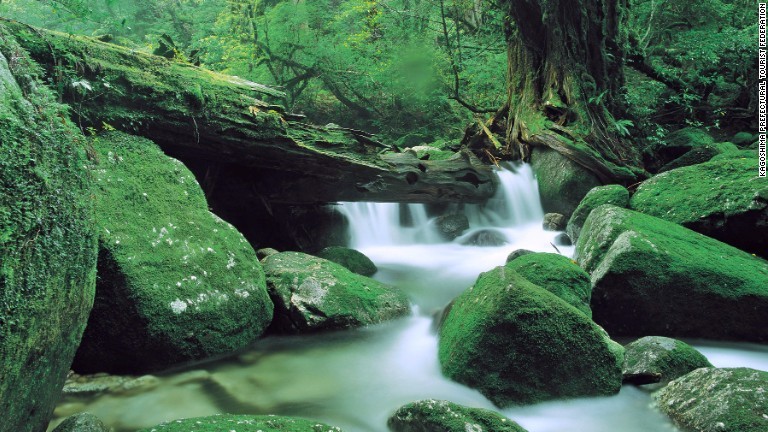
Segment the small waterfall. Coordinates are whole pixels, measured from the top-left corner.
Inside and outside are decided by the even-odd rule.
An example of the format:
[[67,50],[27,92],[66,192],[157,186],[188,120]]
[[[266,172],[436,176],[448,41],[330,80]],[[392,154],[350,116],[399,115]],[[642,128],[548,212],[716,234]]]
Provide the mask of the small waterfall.
[[496,171],[499,181],[499,186],[494,196],[483,205],[466,205],[464,211],[469,220],[472,227],[497,227],[508,228],[529,223],[542,221],[544,214],[538,190],[538,184],[531,167],[527,164],[503,164],[501,168]]

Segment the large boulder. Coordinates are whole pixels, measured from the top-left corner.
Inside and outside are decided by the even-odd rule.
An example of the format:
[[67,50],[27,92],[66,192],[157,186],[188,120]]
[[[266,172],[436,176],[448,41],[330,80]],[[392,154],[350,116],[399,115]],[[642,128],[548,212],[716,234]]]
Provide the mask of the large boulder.
[[467,407],[447,401],[429,399],[408,404],[398,409],[389,419],[387,423],[390,430],[396,432],[527,432],[523,428],[513,421],[493,411],[484,409]]
[[631,200],[631,208],[681,225],[747,251],[768,257],[768,182],[758,177],[756,158],[734,158],[727,160],[720,160],[672,170],[656,176],[642,183]]
[[534,284],[539,286],[554,294],[579,310],[590,318],[592,314],[590,307],[591,289],[590,276],[570,258],[558,254],[548,253],[534,253],[521,256],[505,265],[506,267],[515,271]]
[[103,422],[97,417],[92,414],[85,412],[73,415],[67,418],[54,429],[53,432],[110,432],[109,428],[105,426]]
[[[477,389],[500,407],[521,404],[528,404],[553,399],[586,396],[609,395],[617,393],[621,385],[620,359],[615,347],[602,330],[583,313],[548,291],[532,283],[513,270],[501,266],[480,275],[475,284],[457,298],[447,314],[439,333],[439,359],[443,373],[450,378]],[[524,259],[528,254],[511,262]]]
[[273,307],[267,293],[262,269],[252,247],[238,231],[208,210],[203,192],[192,174],[179,162],[166,156],[150,141],[117,133],[94,137],[91,143],[99,160],[92,172],[97,185],[95,197],[100,238],[96,302],[73,366],[80,373],[102,372],[132,374],[158,370],[185,362],[229,353],[248,346],[260,336],[271,321]]
[[[93,303],[96,274],[96,238],[90,194],[91,185],[86,165],[85,139],[69,120],[67,109],[56,103],[55,95],[36,79],[38,68],[15,43],[13,35],[0,28],[0,395],[1,431],[44,431],[56,403],[84,329]],[[14,59],[11,69],[6,59]]]
[[339,264],[353,272],[365,276],[373,276],[378,270],[375,264],[364,254],[356,250],[339,246],[330,246],[320,251],[316,256]]
[[679,340],[663,337],[648,336],[637,340],[626,346],[622,370],[624,382],[638,385],[658,383],[665,384],[701,367],[713,367],[707,358],[694,348]]
[[724,369],[710,368],[700,368],[670,383],[654,395],[659,409],[665,413],[683,430],[700,432],[765,432],[768,428],[768,376],[768,372],[745,368]]
[[633,336],[654,335],[695,337],[760,341],[768,341],[768,262],[713,239],[670,222],[630,210],[604,205],[592,211],[585,224],[576,248],[575,256],[580,265],[591,274],[593,288],[591,305],[595,321],[606,328],[611,335]]
[[599,179],[587,169],[576,163],[554,150],[538,147],[534,147],[531,157],[531,164],[538,182],[541,199],[544,210],[548,213],[559,213],[569,218],[585,195],[593,188],[601,185]]
[[592,210],[604,204],[610,204],[622,207],[628,207],[630,200],[629,191],[624,187],[620,185],[607,185],[596,187],[589,191],[573,213],[567,224],[566,232],[574,243],[578,241],[583,225]]
[[369,278],[353,273],[340,265],[324,259],[297,252],[284,252],[268,256],[263,262],[269,292],[275,305],[275,315],[272,330],[279,333],[302,333],[325,330],[344,329],[368,325],[407,315],[410,311],[407,297],[399,290]]
[[331,426],[315,421],[297,418],[268,415],[217,415],[212,416],[175,420],[138,431],[139,432],[229,432],[233,431],[242,432],[342,432],[340,428]]

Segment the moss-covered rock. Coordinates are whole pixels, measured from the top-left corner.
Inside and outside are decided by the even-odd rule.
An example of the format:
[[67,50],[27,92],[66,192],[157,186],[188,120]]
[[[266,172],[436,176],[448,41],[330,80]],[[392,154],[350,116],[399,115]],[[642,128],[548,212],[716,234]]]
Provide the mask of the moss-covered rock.
[[223,415],[211,416],[177,420],[164,423],[137,432],[269,432],[342,432],[340,428],[326,425],[315,421],[298,418],[275,416]]
[[79,372],[139,373],[161,369],[184,362],[229,353],[245,347],[257,339],[271,322],[273,307],[266,291],[263,272],[253,249],[239,232],[209,211],[202,191],[191,172],[179,162],[168,157],[152,142],[120,133],[112,133],[92,138],[91,142],[98,158],[92,170],[97,186],[96,195],[97,220],[100,234],[96,301],[73,366]]
[[493,411],[477,408],[470,408],[447,401],[429,399],[410,403],[398,409],[389,419],[387,423],[390,430],[396,432],[527,432],[523,428],[513,421]]
[[378,270],[374,263],[364,254],[356,250],[339,246],[330,246],[320,251],[316,256],[339,264],[353,272],[365,276],[373,276]]
[[732,137],[731,141],[736,145],[741,147],[745,147],[750,145],[758,139],[758,135],[749,132],[743,131],[737,133]]
[[57,426],[52,432],[110,432],[110,431],[99,418],[89,413],[85,412],[70,416]]
[[758,177],[756,160],[736,158],[724,161],[720,160],[673,170],[656,176],[642,183],[631,200],[631,208],[676,223],[750,252],[768,256],[768,182]]
[[602,184],[590,171],[557,152],[553,150],[534,147],[531,159],[531,164],[538,182],[541,199],[544,210],[549,213],[558,213],[563,215],[567,218],[571,216],[579,203],[592,188]]
[[673,381],[654,395],[659,409],[665,413],[683,430],[694,432],[762,432],[768,430],[768,377],[768,372],[745,368],[722,369],[712,368],[701,368]]
[[624,187],[620,185],[607,185],[596,187],[589,191],[573,213],[567,224],[566,232],[574,243],[578,241],[579,236],[584,223],[591,212],[593,210],[601,205],[610,204],[622,207],[628,207],[630,200],[629,191]]
[[343,329],[368,325],[407,315],[410,309],[407,297],[399,290],[369,278],[353,273],[340,265],[324,259],[297,252],[282,252],[268,257],[263,261],[269,292],[275,304],[275,316],[271,329],[279,333],[302,333],[325,330]]
[[595,321],[606,328],[611,335],[642,336],[647,334],[761,341],[768,341],[768,262],[713,239],[670,222],[637,212],[608,205],[604,205],[592,211],[585,224],[576,248],[576,259],[591,275],[593,288],[591,305]]
[[94,297],[96,270],[96,236],[93,224],[93,208],[90,198],[91,182],[86,169],[86,142],[80,131],[69,122],[67,108],[56,103],[56,97],[38,80],[38,68],[15,42],[14,35],[0,28],[0,397],[1,429],[11,431],[44,431],[56,403],[87,321]]
[[533,284],[516,272],[505,267],[499,267],[480,275],[475,285],[456,298],[439,332],[439,359],[443,373],[448,377],[479,390],[498,406],[533,403],[552,399],[596,395],[608,395],[618,393],[621,383],[620,361],[614,346],[602,330],[580,311],[548,291]]
[[664,337],[648,336],[635,341],[626,346],[622,370],[624,382],[639,385],[657,383],[665,384],[701,367],[713,367],[707,358],[694,348],[681,341]]
[[549,291],[581,311],[590,318],[592,314],[590,307],[591,287],[590,276],[571,259],[558,254],[548,253],[532,253],[520,257],[508,263],[506,267],[518,273],[534,284]]
[[726,142],[722,143],[709,144],[693,148],[681,156],[666,164],[659,169],[658,172],[663,172],[682,167],[708,162],[718,155],[738,152],[739,148],[735,144]]

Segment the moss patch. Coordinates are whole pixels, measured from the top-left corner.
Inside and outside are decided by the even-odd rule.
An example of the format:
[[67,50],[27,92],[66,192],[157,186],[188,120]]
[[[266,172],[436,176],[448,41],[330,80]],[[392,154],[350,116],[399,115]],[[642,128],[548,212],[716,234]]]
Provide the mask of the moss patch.
[[623,365],[624,382],[635,384],[667,383],[701,367],[713,367],[704,355],[686,343],[673,339],[662,337],[648,336],[635,341],[626,346]]
[[137,432],[256,432],[341,432],[340,428],[330,426],[314,421],[297,418],[272,416],[224,415],[176,420],[145,429]]
[[365,276],[373,276],[378,270],[374,263],[367,256],[356,250],[339,246],[333,246],[322,249],[316,256],[339,264],[353,272]]
[[628,190],[624,187],[620,185],[608,185],[596,187],[589,191],[573,213],[567,224],[566,232],[573,242],[577,242],[584,223],[592,210],[603,204],[610,204],[622,207],[628,207],[630,199]]
[[447,401],[429,399],[408,404],[398,409],[389,419],[387,423],[390,430],[395,432],[527,432],[523,428],[513,421],[491,410],[466,407]]

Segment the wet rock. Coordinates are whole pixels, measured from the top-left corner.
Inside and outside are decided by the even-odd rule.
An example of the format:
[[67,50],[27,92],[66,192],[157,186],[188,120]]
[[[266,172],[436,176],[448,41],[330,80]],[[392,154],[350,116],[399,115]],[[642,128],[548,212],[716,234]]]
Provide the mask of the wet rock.
[[577,241],[584,223],[591,212],[593,210],[601,205],[610,204],[625,208],[629,206],[630,197],[629,192],[626,188],[620,185],[607,185],[598,187],[591,189],[580,203],[567,223],[566,232],[573,242]]
[[726,432],[765,432],[768,428],[768,372],[745,368],[724,369],[710,368],[700,368],[670,383],[654,395],[659,409],[666,414],[682,429],[687,431]]
[[494,247],[501,246],[508,243],[506,236],[502,233],[498,231],[490,229],[486,229],[477,231],[467,236],[461,240],[461,244],[464,245],[486,247]]
[[91,169],[97,186],[94,190],[100,236],[96,301],[72,368],[79,373],[109,372],[115,374],[137,374],[160,370],[182,363],[230,353],[248,346],[260,336],[271,321],[273,307],[267,293],[262,270],[253,248],[235,228],[209,211],[204,194],[191,172],[179,162],[168,157],[151,141],[119,133],[111,133],[93,138],[92,145],[100,161]]
[[544,210],[549,213],[558,213],[569,218],[580,202],[591,189],[602,184],[597,177],[585,168],[572,161],[554,150],[534,147],[531,157],[531,164],[539,185],[539,190]]
[[399,290],[369,278],[353,273],[340,265],[324,259],[297,252],[285,252],[269,256],[264,262],[268,288],[275,305],[275,317],[271,329],[280,333],[301,333],[325,330],[343,329],[368,325],[407,315],[410,309],[407,297]]
[[53,432],[110,432],[110,429],[105,426],[101,420],[92,414],[85,412],[70,416],[66,419],[53,430]]
[[225,415],[218,415],[214,416],[175,420],[151,427],[137,432],[226,432],[231,431],[246,432],[342,432],[340,428],[334,427],[315,421],[297,418],[277,416]]
[[529,250],[523,249],[519,249],[514,251],[509,254],[506,260],[506,263],[509,263],[514,260],[525,255],[536,253],[534,252]]
[[[617,394],[621,385],[620,353],[604,332],[582,312],[543,288],[535,285],[513,270],[502,266],[481,275],[473,286],[458,297],[445,320],[439,334],[439,359],[443,373],[449,378],[477,389],[500,407],[572,397]],[[527,255],[511,262],[522,260]]]
[[159,379],[151,375],[147,375],[139,377],[125,376],[119,376],[103,374],[97,374],[93,375],[74,375],[69,378],[62,389],[63,394],[69,396],[90,396],[105,393],[123,393],[135,391],[146,391],[156,387],[159,383]]
[[255,251],[258,259],[261,261],[267,257],[275,254],[280,252],[278,250],[271,248],[262,248]]
[[336,263],[341,265],[354,273],[366,276],[373,276],[378,270],[374,263],[364,254],[356,250],[339,246],[331,246],[320,251],[316,256]]
[[551,231],[564,231],[567,221],[567,219],[562,214],[556,213],[547,213],[544,217],[543,226],[544,230]]
[[638,385],[659,383],[665,384],[701,367],[713,367],[705,356],[689,345],[681,341],[664,337],[648,336],[635,341],[626,346],[622,370],[624,382]]
[[573,243],[570,237],[565,233],[560,233],[555,237],[554,241],[555,245],[562,246],[571,246],[574,244]]
[[673,170],[656,176],[642,183],[631,200],[631,208],[681,225],[749,252],[768,257],[768,183],[758,177],[755,159],[738,159],[720,160]]
[[513,421],[493,411],[484,409],[466,407],[447,401],[429,399],[408,404],[398,409],[389,419],[387,423],[390,430],[396,432],[527,432],[523,428]]
[[449,214],[447,215],[440,216],[435,219],[435,224],[438,232],[442,238],[448,241],[451,241],[463,234],[469,227],[469,222],[466,216],[462,214]]
[[591,304],[594,319],[612,335],[636,336],[653,335],[760,341],[768,341],[768,262],[713,239],[670,222],[637,212],[605,204],[592,211],[585,224],[576,247],[575,257],[579,264],[590,273],[593,289]]

